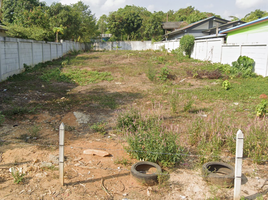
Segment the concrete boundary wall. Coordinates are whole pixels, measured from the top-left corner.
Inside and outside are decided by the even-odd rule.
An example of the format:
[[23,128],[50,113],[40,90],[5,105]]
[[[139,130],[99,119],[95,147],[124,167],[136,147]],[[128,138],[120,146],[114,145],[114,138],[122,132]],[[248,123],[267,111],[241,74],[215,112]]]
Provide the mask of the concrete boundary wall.
[[24,69],[23,65],[26,64],[32,66],[41,62],[51,61],[51,60],[59,58],[66,54],[67,52],[77,50],[87,50],[89,45],[82,43],[70,41],[65,41],[58,43],[54,42],[50,42],[30,40],[14,38],[4,37],[0,37],[0,82],[15,74],[21,73]]
[[206,61],[210,61],[215,63],[218,62],[224,64],[231,64],[239,58],[239,56],[247,56],[251,58],[255,61],[254,71],[259,75],[268,76],[268,44],[224,44],[223,39],[216,39],[196,40],[195,42],[194,49],[191,56],[192,58],[201,60]]

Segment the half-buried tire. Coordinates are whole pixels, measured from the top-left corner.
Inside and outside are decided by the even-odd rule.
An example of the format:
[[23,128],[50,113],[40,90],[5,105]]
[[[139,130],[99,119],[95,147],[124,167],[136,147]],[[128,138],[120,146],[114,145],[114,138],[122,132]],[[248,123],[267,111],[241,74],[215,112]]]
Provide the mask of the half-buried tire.
[[154,185],[158,183],[158,175],[162,172],[161,168],[158,164],[150,162],[144,161],[140,161],[142,162],[138,162],[132,165],[131,169],[131,173],[133,177],[141,183],[145,185]]
[[207,162],[209,163],[205,163],[202,167],[202,175],[204,180],[213,184],[223,187],[233,187],[234,185],[234,168],[230,165],[225,163],[219,162]]

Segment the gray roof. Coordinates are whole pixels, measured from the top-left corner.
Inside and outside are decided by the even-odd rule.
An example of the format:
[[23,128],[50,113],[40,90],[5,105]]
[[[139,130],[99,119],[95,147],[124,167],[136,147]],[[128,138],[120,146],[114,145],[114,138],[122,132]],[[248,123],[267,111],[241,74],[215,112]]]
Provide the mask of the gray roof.
[[222,21],[226,23],[229,21],[224,19],[223,19],[213,16],[208,18],[207,18],[193,23],[188,25],[189,26],[186,26],[182,28],[178,29],[166,34],[167,35],[172,35],[177,34],[185,30],[194,26],[202,23],[214,18],[216,21]]

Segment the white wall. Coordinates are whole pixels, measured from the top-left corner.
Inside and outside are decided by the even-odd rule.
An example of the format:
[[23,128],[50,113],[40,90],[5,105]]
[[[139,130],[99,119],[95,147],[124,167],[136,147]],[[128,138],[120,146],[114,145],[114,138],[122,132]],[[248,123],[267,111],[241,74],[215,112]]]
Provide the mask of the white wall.
[[218,62],[225,64],[231,64],[239,58],[239,56],[247,56],[255,60],[255,73],[264,76],[268,76],[268,44],[223,44],[223,39],[208,39],[206,40],[196,40],[195,43],[194,50],[191,56],[193,58],[205,61]]
[[62,56],[71,50],[85,50],[86,45],[82,43],[75,42],[69,41],[65,41],[61,43],[49,42],[30,40],[21,39],[5,37],[0,37],[0,82],[15,74],[21,73],[24,69],[23,65],[26,64],[32,66],[39,63],[49,61],[58,58]]

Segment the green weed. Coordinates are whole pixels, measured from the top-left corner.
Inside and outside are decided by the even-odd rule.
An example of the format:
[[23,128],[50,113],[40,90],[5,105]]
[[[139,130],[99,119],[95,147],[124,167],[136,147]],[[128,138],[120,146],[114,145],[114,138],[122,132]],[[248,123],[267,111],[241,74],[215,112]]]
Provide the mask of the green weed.
[[130,165],[131,165],[131,162],[126,158],[120,158],[122,159],[118,159],[114,160],[114,164],[120,164],[125,166]]
[[265,117],[267,111],[266,110],[268,104],[267,100],[265,100],[263,99],[260,104],[257,105],[256,109],[256,113],[257,117]]
[[18,184],[23,181],[25,174],[24,174],[20,171],[22,170],[14,167],[10,168],[10,170],[11,174],[14,179],[14,183]]
[[167,67],[163,67],[161,70],[159,77],[158,75],[159,80],[164,81],[166,81],[168,78],[168,76],[170,73]]
[[229,90],[230,88],[230,82],[228,80],[225,80],[224,82],[223,80],[222,87],[223,88],[226,90]]
[[91,129],[103,135],[105,135],[107,132],[105,126],[106,128],[107,123],[105,122],[96,122],[98,123],[94,123],[91,127],[90,125],[90,129]]

